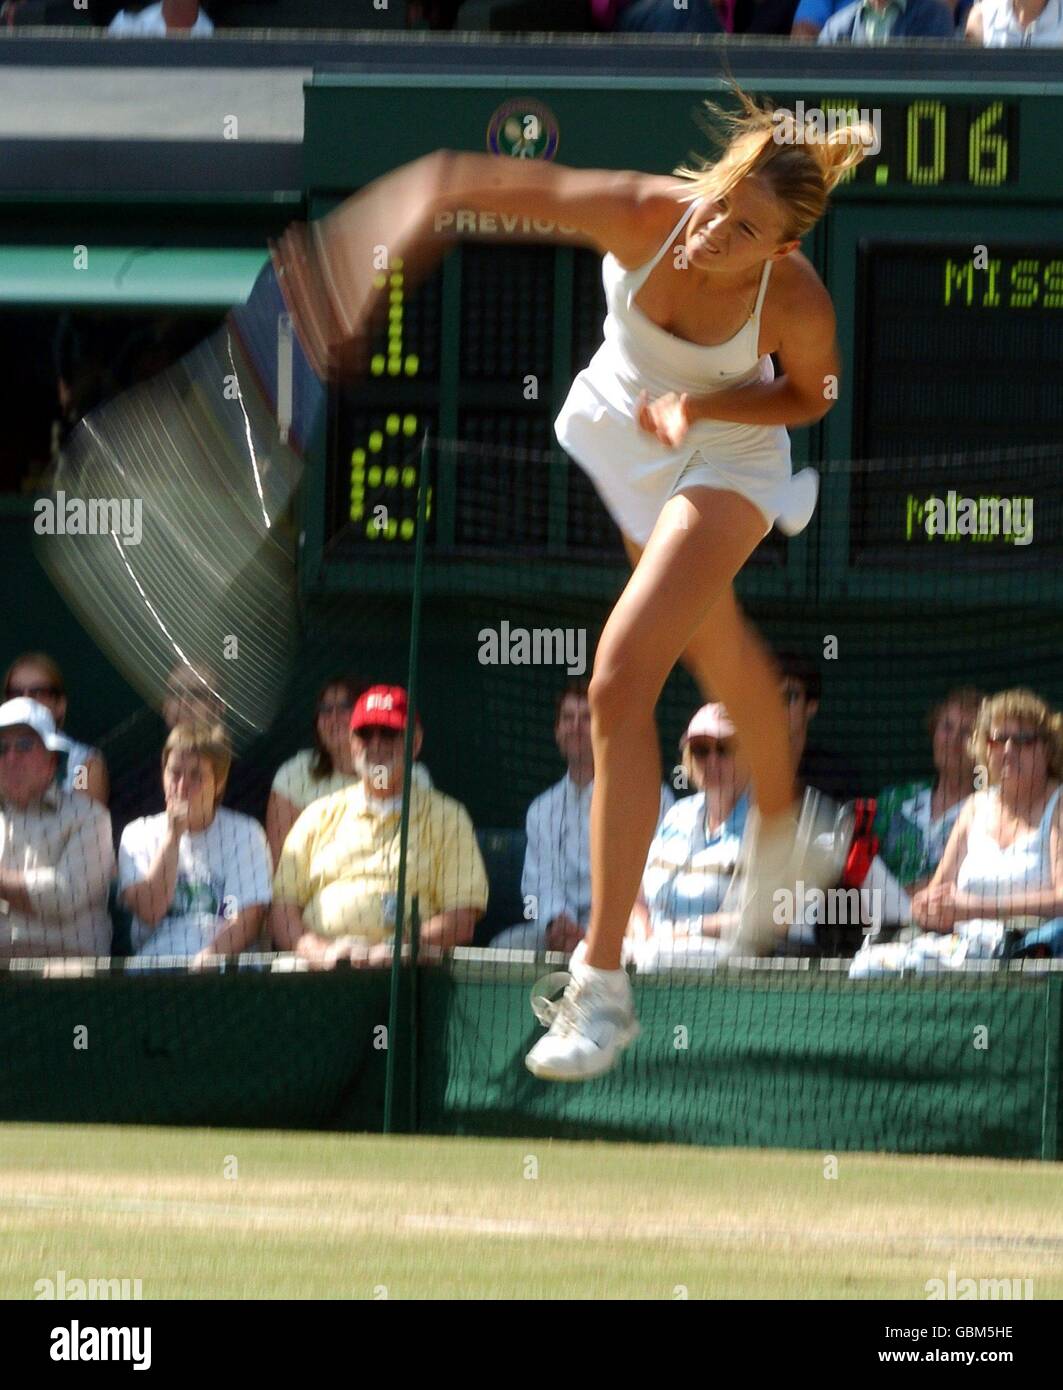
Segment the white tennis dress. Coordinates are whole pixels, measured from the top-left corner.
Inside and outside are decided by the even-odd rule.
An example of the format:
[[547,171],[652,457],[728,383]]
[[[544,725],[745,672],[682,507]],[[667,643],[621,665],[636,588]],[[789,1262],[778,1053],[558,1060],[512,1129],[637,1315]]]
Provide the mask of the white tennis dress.
[[627,272],[610,252],[603,259],[603,279],[608,307],[602,346],[574,382],[554,426],[558,442],[588,475],[621,531],[643,547],[667,500],[690,487],[699,486],[735,491],[753,502],[765,516],[765,535],[774,523],[791,536],[806,527],[815,507],[819,479],[812,468],[792,476],[789,437],[786,428],[703,420],[692,425],[680,447],[671,448],[638,424],[635,402],[644,388],[651,400],[670,392],[705,395],[719,389],[775,379],[771,358],[758,356],[760,320],[772,263],[766,262],[751,318],[728,342],[712,346],[695,345],[655,325],[632,301],[702,199],[694,199],[652,261]]

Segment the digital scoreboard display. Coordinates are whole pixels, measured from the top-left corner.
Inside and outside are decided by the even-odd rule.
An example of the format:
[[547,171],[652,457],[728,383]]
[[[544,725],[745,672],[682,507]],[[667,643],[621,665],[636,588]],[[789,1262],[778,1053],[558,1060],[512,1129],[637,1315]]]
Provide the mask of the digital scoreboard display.
[[872,107],[856,99],[825,97],[817,104],[796,101],[792,108],[798,121],[812,122],[811,133],[830,134],[830,130],[859,120],[870,125],[876,137],[864,159],[844,177],[842,183],[928,189],[958,184],[973,189],[994,189],[1019,182],[1019,107],[1002,99],[969,103],[927,98]]
[[861,244],[856,319],[858,325],[849,556],[853,565],[887,562],[949,567],[982,563],[1043,565],[1063,561],[1063,244]]
[[[626,564],[617,528],[580,467],[560,453],[552,425],[567,386],[602,344],[606,307],[599,254],[574,249],[572,291],[563,324],[555,324],[555,282],[558,253],[553,246],[466,243],[455,251],[461,291],[449,322],[443,312],[442,270],[407,297],[400,265],[388,271],[390,305],[388,325],[372,348],[370,376],[351,387],[330,391],[327,545],[333,550],[407,550],[415,539],[421,439],[430,427],[433,476],[429,483],[427,543],[459,553],[554,554]],[[786,539],[774,529],[755,551],[754,563],[784,564]],[[558,335],[566,339],[566,378],[556,383]],[[551,487],[551,463],[562,460],[563,484]],[[446,527],[437,524],[440,510],[447,514]]]

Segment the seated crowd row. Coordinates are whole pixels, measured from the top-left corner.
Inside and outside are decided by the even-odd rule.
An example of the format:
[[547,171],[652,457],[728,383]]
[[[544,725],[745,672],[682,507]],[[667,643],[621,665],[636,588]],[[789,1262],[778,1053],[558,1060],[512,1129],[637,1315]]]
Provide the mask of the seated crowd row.
[[[203,960],[260,948],[294,952],[316,967],[389,962],[396,922],[407,697],[400,686],[369,688],[341,676],[326,683],[315,706],[314,745],[283,764],[273,781],[265,822],[222,805],[233,757],[212,690],[189,670],[173,672],[161,768],[162,812],[129,820],[114,852],[106,770],[99,752],[63,734],[67,704],[60,670],[44,653],[26,653],[7,671],[0,710],[0,957],[106,956],[114,951],[157,962],[161,957]],[[855,777],[841,760],[809,747],[807,735],[822,693],[817,668],[797,653],[779,653],[783,700],[789,713],[791,751],[817,843],[836,858],[835,889],[779,904],[779,950],[801,950],[845,940],[853,976],[948,968],[1005,953],[1063,954],[1063,718],[1031,691],[952,690],[927,713],[935,775],[881,791],[872,806],[855,801]],[[680,761],[661,791],[659,820],[625,942],[626,959],[640,970],[714,965],[720,944],[736,926],[743,839],[753,795],[749,769],[726,708],[711,703],[696,711],[680,741]],[[524,920],[495,934],[491,947],[571,952],[586,933],[590,915],[589,822],[594,770],[587,683],[574,681],[558,696],[553,733],[567,772],[529,806],[521,890]],[[419,757],[424,731],[414,713],[404,921],[418,898],[421,953],[428,958],[471,941],[488,904],[488,877],[471,819],[463,805],[436,789]],[[128,941],[116,940],[116,921],[128,924]]]

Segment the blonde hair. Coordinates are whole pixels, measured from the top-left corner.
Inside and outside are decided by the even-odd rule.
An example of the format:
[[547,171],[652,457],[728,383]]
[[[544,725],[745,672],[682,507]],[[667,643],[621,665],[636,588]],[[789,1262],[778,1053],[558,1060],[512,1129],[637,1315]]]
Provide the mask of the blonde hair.
[[988,735],[1001,719],[1012,719],[1025,725],[1032,725],[1045,741],[1049,777],[1063,781],[1063,715],[1053,710],[1040,696],[1026,688],[1016,688],[987,697],[982,703],[969,744],[969,750],[975,764],[988,768]]
[[220,724],[196,723],[177,724],[171,731],[163,748],[161,763],[163,774],[172,754],[187,752],[199,755],[210,763],[215,779],[215,807],[223,796],[232,762],[232,753],[227,733]]
[[[753,99],[733,82],[730,88],[740,107],[736,112],[707,99],[703,106],[726,135],[724,151],[715,162],[697,156],[701,166],[679,165],[672,173],[695,186],[681,201],[702,197],[719,198],[732,190],[742,179],[755,175],[763,178],[785,211],[782,241],[799,240],[816,224],[826,209],[829,194],[848,171],[858,165],[876,136],[868,122],[849,122],[825,135],[807,117],[799,123],[790,111]],[[711,138],[720,138],[707,123],[704,127]]]

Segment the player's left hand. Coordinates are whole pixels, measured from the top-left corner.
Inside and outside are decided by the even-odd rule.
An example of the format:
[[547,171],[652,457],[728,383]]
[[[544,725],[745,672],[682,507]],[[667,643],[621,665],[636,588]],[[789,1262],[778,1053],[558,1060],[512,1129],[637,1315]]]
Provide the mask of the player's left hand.
[[669,393],[650,402],[647,391],[642,390],[636,403],[636,417],[641,428],[656,435],[661,442],[673,448],[681,445],[693,422],[690,415],[688,394]]

